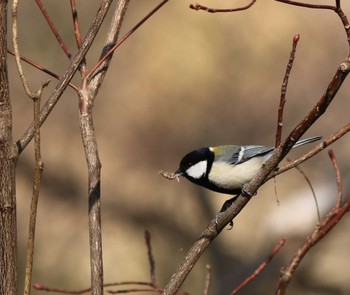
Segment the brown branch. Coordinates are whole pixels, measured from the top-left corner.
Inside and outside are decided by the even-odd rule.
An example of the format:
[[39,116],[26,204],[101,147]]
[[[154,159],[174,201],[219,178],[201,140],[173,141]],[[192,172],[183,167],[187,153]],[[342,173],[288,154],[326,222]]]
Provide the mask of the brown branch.
[[[130,0],[121,0],[116,7],[113,14],[110,27],[105,42],[101,55],[104,56],[105,52],[114,44],[115,44],[118,39],[120,31],[128,6]],[[106,74],[112,58],[113,54],[111,54],[105,57],[99,61],[87,75],[86,73],[85,79],[89,80],[88,84],[93,100],[94,100],[103,81]],[[92,72],[94,74],[92,77]]]
[[102,245],[101,214],[101,193],[100,189],[101,183],[101,164],[99,159],[97,143],[94,129],[92,111],[93,104],[92,102],[92,98],[87,88],[86,80],[84,79],[79,99],[80,121],[80,128],[88,170],[88,205],[89,227],[90,255],[91,279],[91,284],[92,290],[91,294],[96,295],[103,295],[103,268]]
[[151,235],[149,231],[146,230],[145,233],[145,238],[147,249],[148,258],[150,267],[150,282],[152,286],[156,286],[156,282],[155,267],[155,262],[152,251],[151,239]]
[[[40,119],[40,124],[42,125],[49,115],[53,109],[71,80],[74,74],[77,70],[80,63],[89,49],[97,34],[100,27],[109,8],[111,4],[112,0],[103,0],[97,13],[80,49],[70,65],[62,79],[58,84],[53,92],[46,102],[41,110]],[[32,139],[34,134],[33,123],[20,139],[16,143],[17,149],[17,153],[20,154],[29,143]]]
[[43,5],[41,1],[42,0],[35,0],[45,19],[51,29],[59,44],[71,62],[72,60],[72,54],[70,53],[68,48],[61,37],[48,14]]
[[326,5],[313,4],[300,2],[289,0],[277,0],[275,1],[291,5],[307,8],[317,9],[321,9],[336,10],[336,6]]
[[234,295],[236,294],[244,287],[249,283],[254,280],[257,276],[259,276],[266,266],[270,263],[273,258],[285,244],[286,240],[284,237],[279,243],[280,244],[276,245],[271,254],[266,258],[264,262],[262,262],[259,266],[254,272],[253,274],[246,279],[230,293],[230,295]]
[[209,291],[211,282],[211,268],[210,264],[207,264],[206,267],[206,271],[205,284],[203,292],[203,295],[209,295]]
[[292,49],[290,55],[290,56],[286,69],[281,89],[280,104],[279,103],[278,114],[277,127],[276,138],[275,147],[277,147],[281,144],[281,140],[283,123],[283,116],[284,108],[286,100],[286,95],[289,78],[293,65],[294,60],[295,58],[295,54],[298,43],[300,39],[300,35],[296,34],[293,38]]
[[[62,77],[47,69],[37,64],[33,61],[25,57],[21,56],[18,58],[23,61],[39,70],[40,70],[45,73],[58,80],[61,80],[62,78]],[[74,84],[70,83],[67,85],[73,89],[73,90],[78,91],[78,89]],[[13,56],[15,56],[15,52],[11,51],[12,50],[7,49],[7,52]]]
[[319,224],[321,221],[321,217],[318,203],[315,191],[310,180],[306,174],[299,166],[295,166],[295,167],[299,173],[301,173],[304,178],[308,184],[312,193],[315,204],[317,216],[318,222]]
[[244,6],[236,8],[220,9],[215,8],[211,8],[204,6],[200,4],[190,4],[190,6],[189,7],[194,10],[202,10],[206,11],[210,13],[214,13],[229,12],[236,12],[246,10],[253,6],[255,4],[256,0],[250,0],[252,1],[248,4]]
[[[78,14],[76,8],[75,0],[70,0],[71,9],[73,22],[74,30],[75,37],[78,50],[80,48],[82,43],[81,36],[81,32],[78,19]],[[86,65],[86,57],[84,57],[79,67],[79,69],[83,77],[85,77],[87,72]]]
[[80,48],[82,43],[81,36],[81,32],[78,19],[78,15],[76,7],[75,0],[70,0],[71,9],[73,22],[74,28],[75,37],[77,46],[77,48]]
[[335,156],[334,152],[331,150],[329,150],[328,153],[334,167],[334,168],[336,175],[336,180],[337,184],[338,194],[336,205],[336,208],[340,208],[342,202],[343,196],[342,180],[341,178],[339,165]]
[[27,254],[26,267],[24,289],[24,294],[29,295],[31,290],[32,272],[33,266],[34,248],[36,221],[37,211],[39,196],[41,182],[44,165],[41,156],[40,131],[40,123],[39,119],[40,115],[40,106],[41,96],[43,88],[47,86],[48,82],[42,84],[41,88],[39,90],[33,98],[34,110],[34,140],[35,162],[35,168],[33,184],[33,188],[31,205],[30,212],[29,228],[28,243]]
[[[276,290],[276,294],[281,295],[285,295],[287,287],[291,280],[295,272],[301,261],[312,247],[316,245],[319,241],[327,235],[330,231],[341,219],[350,209],[350,197],[348,201],[340,208],[339,199],[342,194],[342,189],[340,184],[339,186],[339,180],[337,180],[338,184],[338,197],[336,203],[334,207],[320,224],[316,226],[312,233],[310,233],[304,242],[301,246],[295,253],[293,257],[287,267],[282,269],[279,281]],[[332,154],[331,159],[336,171],[337,178],[340,177],[339,169],[338,164],[334,165],[334,158]]]

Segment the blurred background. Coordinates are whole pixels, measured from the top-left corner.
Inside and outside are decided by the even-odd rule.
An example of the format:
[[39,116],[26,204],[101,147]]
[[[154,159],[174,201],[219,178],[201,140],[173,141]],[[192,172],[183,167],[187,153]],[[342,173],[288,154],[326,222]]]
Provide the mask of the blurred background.
[[[95,102],[94,117],[102,169],[103,254],[106,282],[149,280],[149,268],[144,237],[145,229],[151,232],[158,285],[164,286],[183,259],[186,252],[229,197],[200,188],[183,179],[179,182],[166,180],[156,173],[160,170],[175,171],[183,155],[199,147],[226,144],[251,144],[274,145],[280,90],[294,35],[299,32],[301,36],[288,88],[283,131],[284,138],[319,99],[339,65],[348,54],[348,45],[342,24],[334,12],[294,7],[272,1],[258,1],[250,10],[234,13],[213,14],[188,9],[191,0],[171,0],[116,51],[104,83]],[[77,94],[68,89],[42,128],[42,157],[45,165],[38,212],[33,283],[41,283],[48,286],[78,289],[89,287],[90,281],[87,203],[87,171],[79,128]],[[201,294],[204,287],[206,263],[212,266],[212,283],[210,294],[227,294],[256,269],[283,237],[287,238],[286,244],[261,275],[239,294],[273,294],[281,267],[287,265],[294,253],[317,223],[317,214],[311,191],[304,178],[294,169],[265,184],[237,218],[232,231],[223,231],[201,258],[182,288],[193,294]],[[349,294],[350,220],[347,215],[326,238],[316,245],[301,263],[289,288],[289,294]],[[23,1],[19,9],[20,22],[19,29],[21,54],[62,76],[69,63],[34,3]],[[23,279],[34,164],[34,152],[32,143],[20,157],[17,170],[19,261]],[[326,150],[301,166],[313,184],[323,216],[335,202],[337,193],[334,170]],[[346,81],[328,111],[304,136],[321,135],[326,138],[349,122],[349,85]],[[13,57],[9,56],[10,90],[13,104],[14,138],[18,139],[32,121],[32,103],[24,94],[15,67]],[[74,55],[76,49],[68,1],[44,1],[44,5]],[[130,3],[122,29],[122,36],[160,2],[153,0],[137,0]],[[340,165],[344,184],[344,196],[349,197],[349,136],[345,136],[332,146]],[[77,2],[79,18],[84,37],[99,5],[99,1],[81,0]],[[98,61],[111,15],[111,10],[87,59],[89,69]],[[27,65],[23,65],[32,88],[36,90],[42,81],[51,78]],[[204,1],[200,4],[221,8],[245,5],[247,1]],[[288,158],[295,158],[314,147],[309,145],[292,152]],[[54,79],[42,97],[44,102],[57,83]],[[350,15],[350,3],[342,1],[344,11]],[[79,75],[72,81],[79,85]],[[12,48],[10,32],[9,27],[9,47]]]

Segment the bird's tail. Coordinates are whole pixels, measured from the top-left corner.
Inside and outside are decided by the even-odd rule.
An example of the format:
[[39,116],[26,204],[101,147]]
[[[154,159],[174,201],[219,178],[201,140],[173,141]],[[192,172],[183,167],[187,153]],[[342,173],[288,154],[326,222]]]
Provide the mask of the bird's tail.
[[321,136],[317,136],[315,137],[307,138],[299,141],[295,143],[295,146],[294,144],[293,148],[301,146],[305,144],[311,143],[319,140],[323,138]]

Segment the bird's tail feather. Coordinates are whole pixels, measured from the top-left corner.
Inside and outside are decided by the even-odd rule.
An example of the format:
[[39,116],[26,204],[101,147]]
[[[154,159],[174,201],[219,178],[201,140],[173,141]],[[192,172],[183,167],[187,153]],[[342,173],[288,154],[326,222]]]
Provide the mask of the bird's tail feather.
[[317,136],[315,137],[307,138],[299,141],[295,143],[295,146],[294,144],[293,148],[304,145],[305,144],[311,143],[319,140],[323,138],[321,136]]

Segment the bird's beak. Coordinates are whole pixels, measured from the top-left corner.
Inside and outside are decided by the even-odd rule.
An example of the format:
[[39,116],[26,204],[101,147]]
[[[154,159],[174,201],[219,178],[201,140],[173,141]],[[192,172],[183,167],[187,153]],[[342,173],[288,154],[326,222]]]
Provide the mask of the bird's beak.
[[180,169],[179,169],[174,173],[174,177],[179,183],[179,176],[180,178],[183,174],[182,170],[181,172]]
[[174,177],[178,178],[179,177],[183,175],[183,172],[179,169],[174,173]]

